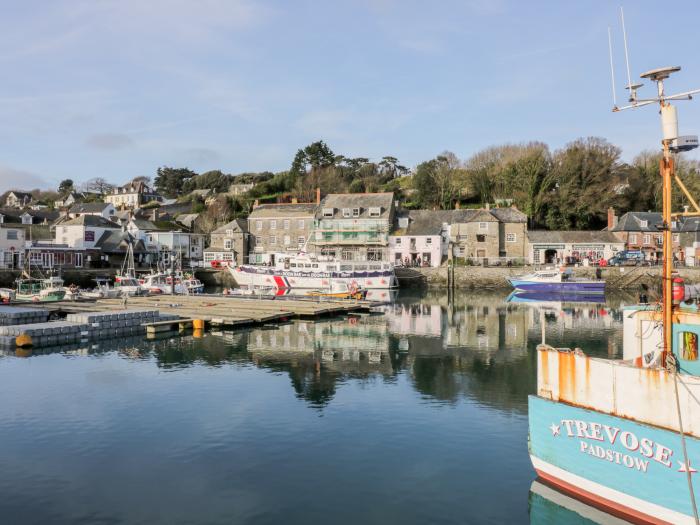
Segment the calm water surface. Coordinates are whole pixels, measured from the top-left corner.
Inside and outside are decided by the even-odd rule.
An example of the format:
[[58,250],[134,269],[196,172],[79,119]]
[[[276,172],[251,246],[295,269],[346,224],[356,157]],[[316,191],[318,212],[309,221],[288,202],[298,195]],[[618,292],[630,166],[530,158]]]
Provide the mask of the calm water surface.
[[450,304],[445,293],[402,293],[383,315],[318,322],[298,322],[272,327],[153,341],[135,338],[32,354],[5,353],[0,361],[0,523],[179,523],[328,523],[590,523],[529,490],[535,477],[527,453],[527,395],[535,391],[535,347],[540,338],[540,319],[543,311],[549,343],[578,346],[595,355],[616,356],[621,352],[621,299],[609,299],[606,305],[506,302],[505,294],[457,294]]

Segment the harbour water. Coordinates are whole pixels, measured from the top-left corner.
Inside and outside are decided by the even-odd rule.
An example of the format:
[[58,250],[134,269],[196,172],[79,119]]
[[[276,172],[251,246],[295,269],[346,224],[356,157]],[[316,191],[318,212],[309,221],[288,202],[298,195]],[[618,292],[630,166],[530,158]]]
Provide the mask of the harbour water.
[[555,346],[579,346],[594,355],[620,357],[623,297],[610,297],[602,304],[533,300],[506,302],[506,294],[456,293],[450,302],[445,292],[402,292],[385,314],[311,322],[296,321],[283,325],[150,341],[138,338],[38,352],[16,351],[0,356],[0,523],[348,523],[595,523],[531,486],[535,477],[527,453],[527,396],[536,390],[535,348],[541,337],[540,321],[544,319],[548,342]]

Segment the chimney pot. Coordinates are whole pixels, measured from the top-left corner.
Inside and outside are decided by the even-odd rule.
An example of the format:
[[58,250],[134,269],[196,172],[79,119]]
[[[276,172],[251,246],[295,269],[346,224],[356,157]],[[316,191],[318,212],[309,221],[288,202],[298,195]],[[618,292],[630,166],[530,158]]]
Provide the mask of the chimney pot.
[[316,204],[320,204],[321,200],[321,192],[320,187],[317,187],[316,190]]

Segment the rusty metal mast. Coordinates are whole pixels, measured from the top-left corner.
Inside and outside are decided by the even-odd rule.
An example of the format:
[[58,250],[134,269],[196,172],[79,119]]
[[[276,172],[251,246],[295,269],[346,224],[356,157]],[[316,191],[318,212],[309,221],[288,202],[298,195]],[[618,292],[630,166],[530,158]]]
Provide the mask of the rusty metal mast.
[[[642,99],[637,97],[637,91],[643,84],[632,84],[630,73],[627,39],[622,8],[620,8],[628,81],[626,88],[629,92],[629,105],[622,107],[617,106],[615,98],[615,87],[612,54],[612,42],[609,30],[609,44],[611,75],[613,94],[613,112],[637,108],[652,104],[659,104],[663,136],[662,140],[663,156],[660,162],[660,174],[662,178],[663,198],[662,222],[663,234],[662,306],[663,324],[663,362],[672,348],[673,300],[672,296],[673,276],[673,240],[672,227],[674,218],[684,216],[700,216],[700,207],[675,172],[675,161],[672,154],[691,150],[698,147],[698,136],[680,136],[678,131],[677,109],[669,102],[673,100],[691,100],[693,94],[700,93],[700,89],[693,90],[672,95],[666,95],[664,89],[664,81],[673,73],[680,71],[680,66],[665,67],[644,72],[640,77],[657,83],[657,97]],[[672,213],[672,184],[673,180],[694,208],[693,212]]]

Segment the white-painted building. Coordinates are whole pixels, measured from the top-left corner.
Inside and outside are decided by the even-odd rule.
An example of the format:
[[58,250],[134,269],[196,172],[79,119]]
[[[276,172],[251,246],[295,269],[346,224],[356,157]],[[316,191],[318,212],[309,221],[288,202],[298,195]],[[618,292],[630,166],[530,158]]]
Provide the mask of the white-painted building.
[[148,252],[159,252],[159,259],[168,265],[170,258],[170,253],[174,252],[180,255],[181,260],[198,261],[202,261],[203,257],[205,235],[201,234],[197,234],[185,232],[156,230],[146,232],[145,243]]
[[412,211],[398,213],[397,227],[389,237],[389,245],[390,261],[397,266],[419,266],[439,267],[447,256],[448,251],[451,215],[451,211],[412,210]]
[[104,196],[104,201],[113,204],[115,208],[137,208],[149,202],[162,200],[160,196],[149,186],[144,181],[132,181],[121,187],[114,188],[113,192]]
[[0,229],[0,268],[22,268],[25,239],[25,233],[24,229],[10,225],[3,225]]
[[116,210],[114,204],[107,202],[91,202],[89,203],[80,203],[74,204],[69,210],[67,215],[71,218],[75,218],[84,215],[91,215],[100,216],[108,220],[115,216]]
[[612,257],[618,252],[625,250],[625,243],[613,233],[608,231],[557,231],[536,230],[527,232],[529,257],[530,264],[584,263],[585,259],[590,263],[597,262],[601,259],[608,259]]
[[55,243],[65,245],[72,248],[93,249],[98,242],[106,233],[121,230],[121,226],[100,216],[94,215],[83,215],[69,220],[55,226]]

